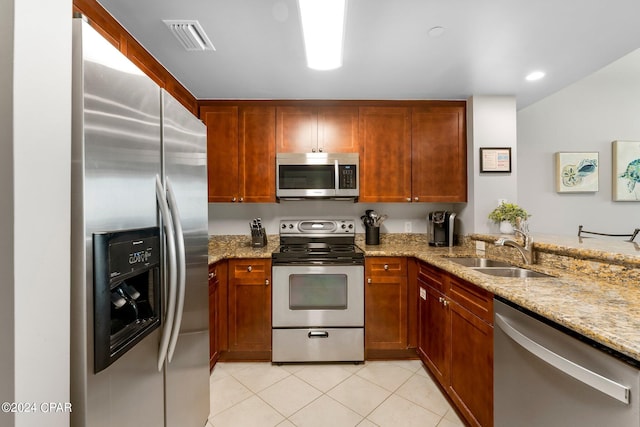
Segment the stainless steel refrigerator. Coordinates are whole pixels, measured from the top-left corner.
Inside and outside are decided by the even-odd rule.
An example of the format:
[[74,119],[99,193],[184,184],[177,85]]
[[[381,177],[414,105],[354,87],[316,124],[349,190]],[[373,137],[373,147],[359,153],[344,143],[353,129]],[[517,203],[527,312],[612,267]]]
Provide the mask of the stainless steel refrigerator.
[[72,163],[71,390],[72,406],[71,425],[75,427],[205,426],[209,414],[207,232],[206,130],[203,123],[146,76],[84,21],[78,17],[73,24],[73,125]]

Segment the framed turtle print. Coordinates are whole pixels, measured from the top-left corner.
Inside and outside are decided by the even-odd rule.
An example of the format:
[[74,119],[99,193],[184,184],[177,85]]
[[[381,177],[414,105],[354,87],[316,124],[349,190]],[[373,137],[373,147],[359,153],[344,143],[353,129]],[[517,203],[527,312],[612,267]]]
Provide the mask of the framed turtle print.
[[614,141],[612,144],[613,175],[612,179],[613,185],[613,201],[640,201],[640,141]]
[[556,152],[556,192],[561,193],[597,192],[599,188],[599,152]]

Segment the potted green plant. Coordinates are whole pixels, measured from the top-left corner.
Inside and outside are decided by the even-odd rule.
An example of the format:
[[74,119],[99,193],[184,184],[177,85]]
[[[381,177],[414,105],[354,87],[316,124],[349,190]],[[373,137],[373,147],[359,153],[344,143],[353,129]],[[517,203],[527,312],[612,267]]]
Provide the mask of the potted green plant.
[[489,214],[488,218],[496,223],[500,224],[500,231],[504,233],[513,233],[513,227],[517,226],[519,220],[526,220],[531,216],[526,210],[516,204],[503,202]]

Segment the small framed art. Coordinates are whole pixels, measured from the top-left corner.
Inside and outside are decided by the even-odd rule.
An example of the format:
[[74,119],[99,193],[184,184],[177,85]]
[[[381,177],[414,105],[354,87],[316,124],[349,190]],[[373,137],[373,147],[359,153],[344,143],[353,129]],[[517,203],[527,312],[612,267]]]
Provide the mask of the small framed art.
[[612,160],[613,164],[612,171],[613,192],[612,197],[614,201],[640,201],[640,141],[614,141],[612,144]]
[[561,193],[596,192],[599,190],[599,152],[558,152],[555,154],[556,162],[556,192]]
[[492,147],[490,148],[480,148],[480,172],[483,173],[511,173],[511,147],[504,147],[496,148]]

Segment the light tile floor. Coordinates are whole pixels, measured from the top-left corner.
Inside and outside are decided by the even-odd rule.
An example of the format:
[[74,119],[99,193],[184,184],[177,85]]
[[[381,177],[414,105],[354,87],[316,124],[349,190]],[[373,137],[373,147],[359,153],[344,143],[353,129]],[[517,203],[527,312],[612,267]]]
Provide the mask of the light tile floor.
[[292,427],[326,427],[369,426],[392,427],[459,427],[464,425],[427,373],[419,360],[406,361],[373,361],[358,365],[348,364],[298,364],[277,366],[267,362],[259,363],[244,363],[218,362],[210,376],[211,398],[211,411],[207,427]]

